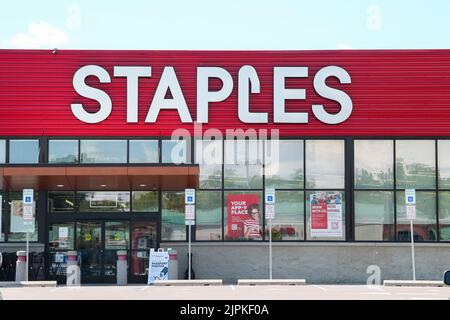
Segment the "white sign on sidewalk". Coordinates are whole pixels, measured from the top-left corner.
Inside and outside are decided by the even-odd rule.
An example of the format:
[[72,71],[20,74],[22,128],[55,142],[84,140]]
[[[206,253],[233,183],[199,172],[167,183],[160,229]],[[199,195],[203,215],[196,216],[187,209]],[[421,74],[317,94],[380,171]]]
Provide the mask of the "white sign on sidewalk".
[[188,220],[195,220],[195,205],[190,204],[186,204],[185,207],[185,219]]
[[33,203],[34,194],[34,190],[32,189],[23,189],[23,204],[24,206],[28,205],[32,205]]
[[406,216],[408,220],[415,220],[416,218],[416,206],[414,205],[407,205],[406,208]]
[[266,204],[265,209],[265,218],[268,219],[275,219],[275,205],[273,204]]
[[265,190],[265,203],[268,204],[275,204],[275,189],[269,189],[269,188]]
[[190,205],[195,204],[195,189],[185,189],[185,204],[188,205],[188,204]]
[[154,249],[150,249],[149,264],[148,280],[148,284],[153,284],[157,280],[168,280],[168,272],[169,256],[168,251],[154,251]]
[[405,189],[405,204],[408,205],[415,205],[416,203],[416,196],[415,189]]

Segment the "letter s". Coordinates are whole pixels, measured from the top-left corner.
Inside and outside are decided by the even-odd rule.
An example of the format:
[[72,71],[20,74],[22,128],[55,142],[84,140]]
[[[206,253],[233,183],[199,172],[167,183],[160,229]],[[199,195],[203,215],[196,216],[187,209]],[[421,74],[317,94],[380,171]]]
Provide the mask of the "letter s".
[[76,118],[87,123],[97,123],[106,119],[110,114],[112,110],[112,103],[108,94],[102,90],[88,86],[85,81],[88,76],[94,76],[98,78],[101,83],[110,83],[111,79],[107,71],[99,66],[93,65],[87,65],[77,70],[73,78],[73,86],[76,92],[81,96],[95,100],[99,102],[100,107],[98,111],[94,113],[90,113],[85,110],[82,104],[75,103],[71,104],[71,109]]
[[351,83],[350,75],[342,68],[335,66],[330,66],[320,69],[316,74],[313,82],[315,91],[321,96],[338,102],[341,106],[341,110],[335,114],[331,114],[326,112],[323,105],[313,105],[312,110],[317,119],[328,124],[337,124],[346,120],[351,114],[353,107],[351,98],[344,92],[340,90],[328,87],[325,82],[328,77],[334,76],[340,80],[340,83],[349,84]]

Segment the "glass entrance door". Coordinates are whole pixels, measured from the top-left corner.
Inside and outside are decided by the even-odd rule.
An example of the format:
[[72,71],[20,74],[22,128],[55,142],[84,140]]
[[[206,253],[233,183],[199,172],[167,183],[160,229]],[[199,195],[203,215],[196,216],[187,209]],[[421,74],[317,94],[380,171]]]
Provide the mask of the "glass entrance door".
[[76,237],[76,241],[77,249],[79,253],[81,277],[82,283],[91,282],[100,282],[102,277],[102,249],[103,245],[102,236],[102,222],[97,222],[88,221],[86,222],[77,222]]
[[131,245],[130,278],[130,282],[137,282],[146,283],[148,275],[149,259],[149,251],[151,248],[158,249],[157,226],[158,226],[157,221],[133,221],[131,227]]

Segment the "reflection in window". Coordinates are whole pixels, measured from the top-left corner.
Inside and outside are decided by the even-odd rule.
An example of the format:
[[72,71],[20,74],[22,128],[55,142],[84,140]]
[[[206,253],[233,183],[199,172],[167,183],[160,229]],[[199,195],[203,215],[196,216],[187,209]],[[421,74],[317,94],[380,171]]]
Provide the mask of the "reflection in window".
[[438,140],[438,164],[439,186],[440,189],[450,189],[450,140]]
[[69,250],[74,250],[74,223],[57,223],[49,225],[49,249],[54,250],[60,250],[64,251]]
[[49,140],[48,163],[78,163],[78,140]]
[[156,240],[157,228],[155,222],[149,222],[134,222],[132,225],[132,250],[145,250],[145,252],[152,248],[156,249]]
[[[304,193],[301,191],[276,191],[275,217],[272,221],[272,240],[276,241],[279,240],[304,240]],[[268,240],[268,227],[269,223],[266,219],[266,237]]]
[[129,140],[129,163],[159,163],[159,151],[158,140]]
[[396,179],[397,188],[434,189],[436,184],[435,177],[435,141],[431,140],[396,140]]
[[355,187],[362,189],[384,189],[393,188],[393,140],[354,140],[355,172]]
[[10,140],[9,145],[9,163],[19,164],[32,163],[39,163],[39,140]]
[[6,161],[6,140],[0,140],[0,163],[5,163]]
[[162,163],[173,163],[175,164],[188,163],[189,161],[188,145],[187,140],[162,140]]
[[196,191],[196,240],[222,240],[222,193],[219,191]]
[[271,188],[283,188],[287,189],[292,188],[303,188],[303,140],[279,140],[277,141],[267,140],[265,146],[265,186]]
[[57,192],[59,191],[48,192],[48,210],[51,212],[70,212],[75,210],[75,192],[67,192],[63,191]]
[[159,210],[159,202],[158,198],[160,193],[156,191],[132,191],[132,204],[133,212],[155,212]]
[[80,149],[81,163],[127,163],[127,140],[81,140]]
[[124,250],[128,249],[129,245],[129,221],[111,222],[107,221],[109,222],[105,222],[105,250]]
[[[307,240],[345,240],[346,219],[345,218],[345,192],[341,191],[315,191],[306,193],[306,206]],[[310,215],[311,207],[311,195],[313,195],[314,204],[318,204],[322,203],[329,204],[339,204],[340,208],[341,214],[335,215],[337,219],[330,220],[330,215],[329,208],[327,208],[328,214],[328,219],[324,221],[324,228],[317,228],[317,224],[321,221],[315,221],[316,226],[312,226],[311,221],[311,213]],[[333,233],[340,234],[335,236],[312,236],[311,229],[313,227],[317,230],[325,230],[329,234]]]
[[87,191],[81,191],[77,193],[77,197],[79,205],[79,212],[130,212],[130,192],[123,192],[107,191],[103,192]]
[[380,241],[391,241],[395,240],[394,227],[394,193],[391,191],[355,191],[355,240]]
[[253,189],[262,188],[262,144],[254,140],[235,140],[227,139],[225,142],[225,154],[224,177],[224,187],[227,189]]
[[[416,191],[416,218],[413,225],[414,235],[414,239],[418,241],[436,241],[437,237],[436,226],[436,192],[426,192]],[[397,191],[397,240],[402,241],[410,241],[410,221],[406,217],[405,195],[403,191]]]
[[200,171],[199,174],[199,183],[201,189],[220,189],[222,186],[222,173],[223,151],[222,140],[197,140],[195,145],[196,155],[196,162],[199,166]]
[[185,241],[186,239],[185,214],[184,215],[185,205],[184,192],[178,192],[168,191],[162,193],[162,221],[161,240],[181,240]]
[[225,240],[262,240],[263,220],[262,214],[263,202],[263,197],[262,192],[256,191],[229,191],[224,193],[224,232]]
[[446,241],[450,241],[450,192],[448,191],[443,191],[439,192],[439,222],[440,240]]
[[316,189],[323,188],[327,189],[338,188],[336,189],[344,188],[344,175],[345,171],[344,156],[344,140],[306,140],[306,184],[307,188],[312,188]]

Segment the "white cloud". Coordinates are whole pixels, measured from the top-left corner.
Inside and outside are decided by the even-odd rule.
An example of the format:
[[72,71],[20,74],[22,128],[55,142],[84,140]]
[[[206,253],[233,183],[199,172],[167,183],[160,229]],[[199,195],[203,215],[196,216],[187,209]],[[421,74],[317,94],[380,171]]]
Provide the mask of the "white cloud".
[[354,49],[352,45],[350,44],[344,43],[341,43],[337,44],[337,49],[347,50]]
[[34,22],[29,24],[28,28],[26,33],[21,32],[16,34],[11,37],[9,41],[9,45],[15,48],[27,48],[31,49],[38,48],[52,48],[60,46],[65,44],[69,42],[69,38],[68,34],[56,27],[44,21]]

